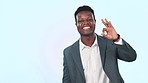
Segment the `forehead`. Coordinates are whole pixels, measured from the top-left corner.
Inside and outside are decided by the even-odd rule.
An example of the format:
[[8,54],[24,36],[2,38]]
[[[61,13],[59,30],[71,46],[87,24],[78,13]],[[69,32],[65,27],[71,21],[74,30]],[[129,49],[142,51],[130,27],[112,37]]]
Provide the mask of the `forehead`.
[[89,11],[82,11],[78,13],[77,16],[77,17],[81,18],[82,17],[93,17],[93,14]]

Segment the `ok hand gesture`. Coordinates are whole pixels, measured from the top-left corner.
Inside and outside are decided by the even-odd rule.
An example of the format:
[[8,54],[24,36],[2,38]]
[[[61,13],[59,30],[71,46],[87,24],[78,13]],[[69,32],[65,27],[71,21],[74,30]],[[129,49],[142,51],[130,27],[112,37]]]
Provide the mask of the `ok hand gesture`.
[[102,31],[103,33],[102,32],[103,37],[104,37],[108,39],[113,40],[117,39],[118,37],[117,33],[111,23],[111,22],[106,19],[105,20],[101,19],[102,23],[107,27],[105,29],[104,27]]

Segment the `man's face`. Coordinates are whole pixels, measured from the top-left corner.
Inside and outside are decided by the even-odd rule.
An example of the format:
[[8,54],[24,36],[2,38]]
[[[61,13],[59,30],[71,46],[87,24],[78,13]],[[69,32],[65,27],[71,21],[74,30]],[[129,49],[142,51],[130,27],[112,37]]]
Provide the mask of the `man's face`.
[[96,23],[93,15],[90,11],[83,11],[79,12],[76,16],[76,23],[77,29],[81,36],[88,36],[94,34],[95,26]]

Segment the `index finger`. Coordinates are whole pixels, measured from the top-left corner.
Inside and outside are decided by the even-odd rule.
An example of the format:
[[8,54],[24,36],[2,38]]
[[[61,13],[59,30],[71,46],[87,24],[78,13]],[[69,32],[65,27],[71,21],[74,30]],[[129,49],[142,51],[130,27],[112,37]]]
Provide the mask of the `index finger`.
[[107,28],[110,27],[110,22],[108,22],[108,21],[105,17],[105,20],[101,19],[102,22]]
[[101,20],[104,25],[106,24],[104,20],[102,18]]

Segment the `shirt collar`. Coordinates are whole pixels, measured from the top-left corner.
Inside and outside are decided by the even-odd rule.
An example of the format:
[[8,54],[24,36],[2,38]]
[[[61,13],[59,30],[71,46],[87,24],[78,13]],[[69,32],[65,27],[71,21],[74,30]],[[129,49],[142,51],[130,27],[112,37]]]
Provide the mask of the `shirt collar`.
[[[86,46],[86,45],[82,43],[81,39],[79,39],[79,42],[80,50],[82,50],[87,47],[89,47],[91,46]],[[96,37],[94,42],[91,47],[93,47],[94,46],[98,46],[97,37],[95,34]]]

